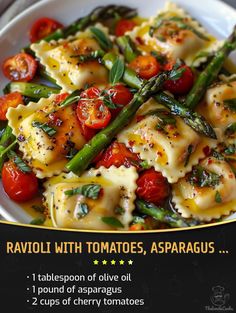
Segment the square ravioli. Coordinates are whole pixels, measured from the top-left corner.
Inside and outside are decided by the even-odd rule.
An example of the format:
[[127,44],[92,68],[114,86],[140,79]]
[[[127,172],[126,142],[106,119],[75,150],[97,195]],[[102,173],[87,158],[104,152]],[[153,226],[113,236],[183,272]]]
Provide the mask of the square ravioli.
[[229,164],[224,160],[218,159],[214,157],[208,157],[203,160],[194,168],[192,173],[190,173],[173,185],[173,201],[175,204],[176,208],[183,217],[192,217],[202,221],[209,221],[220,218],[222,216],[230,214],[230,212],[236,211],[236,178]]
[[194,131],[178,117],[171,117],[171,124],[163,125],[163,121],[157,114],[167,114],[168,119],[169,118],[167,109],[157,103],[153,98],[147,102],[138,110],[132,123],[119,133],[118,137],[118,141],[123,143],[132,148],[133,152],[138,153],[141,159],[146,160],[150,166],[153,166],[156,170],[161,172],[164,177],[171,183],[176,182],[180,177],[184,177],[187,172],[191,171],[193,165],[197,164],[199,160],[205,156],[205,150],[216,146],[218,141],[201,136]]
[[20,105],[16,108],[11,108],[8,110],[7,117],[9,121],[9,125],[12,129],[14,134],[18,140],[19,148],[22,152],[24,157],[32,168],[38,178],[50,177],[63,171],[65,166],[68,161],[67,155],[74,149],[78,150],[85,144],[85,140],[81,132],[77,118],[72,106],[68,106],[60,109],[58,99],[60,99],[61,95],[53,95],[46,99],[42,97],[38,103],[31,102],[26,106]]
[[174,3],[168,2],[163,10],[160,11],[156,17],[151,18],[148,22],[144,22],[142,25],[137,27],[132,31],[128,33],[131,38],[136,44],[138,48],[145,53],[149,53],[153,51],[159,52],[165,55],[170,59],[183,59],[187,65],[198,65],[205,60],[205,57],[201,57],[202,52],[213,52],[219,45],[215,38],[210,35],[199,23]]
[[[108,72],[105,67],[96,60],[90,60],[83,62],[79,62],[79,56],[85,56],[89,54],[93,51],[101,50],[100,46],[93,36],[89,28],[83,32],[79,32],[74,36],[63,40],[47,42],[43,41],[31,45],[31,48],[35,53],[40,62],[45,68],[48,73],[64,91],[72,92],[77,89],[83,89],[87,85],[103,86],[107,84],[108,80]],[[95,26],[108,35],[108,30],[99,23]]]
[[[134,203],[136,197],[135,192],[137,187],[136,182],[138,175],[135,167],[125,168],[124,166],[117,168],[113,166],[108,169],[103,167],[96,169],[91,169],[79,177],[71,173],[60,175],[49,179],[44,185],[46,189],[44,194],[45,198],[45,204],[50,210],[53,223],[55,227],[87,229],[111,230],[115,228],[122,230],[127,230],[132,219],[132,212],[135,208]],[[85,188],[92,185],[100,190],[96,196],[86,193],[76,192],[81,187]],[[116,227],[106,223],[101,219],[105,217],[117,219],[124,227]],[[81,206],[85,209],[81,212]]]

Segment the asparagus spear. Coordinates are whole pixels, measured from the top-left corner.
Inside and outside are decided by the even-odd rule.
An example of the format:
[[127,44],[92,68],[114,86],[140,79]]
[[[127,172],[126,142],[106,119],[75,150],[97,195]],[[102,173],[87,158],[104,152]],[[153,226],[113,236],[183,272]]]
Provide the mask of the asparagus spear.
[[226,59],[230,53],[236,49],[236,25],[233,31],[229,38],[225,42],[223,46],[218,50],[212,60],[205,69],[199,76],[194,85],[192,89],[188,95],[185,101],[185,106],[193,110],[198,104],[204,95],[206,90],[208,86],[210,86],[217,77]]
[[1,137],[0,142],[0,171],[2,167],[5,160],[6,155],[8,151],[14,147],[17,143],[17,142],[14,135],[12,133],[12,129],[8,126],[7,125]]
[[83,172],[98,154],[111,143],[112,139],[116,136],[119,131],[131,121],[139,107],[145,102],[154,94],[158,92],[162,87],[164,81],[168,79],[168,74],[164,72],[160,74],[143,83],[142,87],[139,90],[134,96],[132,101],[126,106],[123,109],[114,121],[103,130],[93,137],[76,155],[66,166],[67,169],[79,175],[83,173]]
[[60,89],[58,88],[53,87],[49,87],[45,85],[36,84],[34,83],[16,82],[12,82],[7,85],[4,89],[4,93],[8,93],[17,91],[21,93],[24,96],[26,96],[36,100],[38,100],[41,98],[47,98],[51,95],[60,93]]
[[[53,33],[42,39],[48,42],[52,40],[58,40],[62,38],[65,38],[71,35],[73,35],[77,32],[83,30],[90,25],[100,21],[105,21],[111,18],[113,18],[117,16],[122,16],[122,18],[131,18],[137,15],[137,10],[135,9],[130,8],[126,6],[109,5],[107,6],[102,6],[95,8],[92,12],[85,16],[77,20],[70,25],[66,27],[57,30]],[[31,50],[29,46],[22,49],[26,52],[31,53]]]
[[155,206],[154,204],[151,204],[142,200],[136,200],[136,207],[138,211],[139,212],[146,215],[151,216],[159,221],[167,224],[172,227],[177,228],[193,226],[197,225],[199,223],[195,220],[187,220],[183,218],[177,214],[169,210]]
[[118,37],[116,41],[121,51],[124,56],[126,61],[129,62],[133,61],[139,54],[139,53],[136,49],[134,44],[131,40],[129,36],[120,36],[122,37]]
[[[196,112],[194,112],[187,108],[176,100],[170,96],[163,92],[161,92],[153,96],[156,101],[161,104],[170,109],[171,113],[184,119],[184,122],[197,132],[211,138],[216,139],[216,135],[212,127],[208,123],[201,115]],[[126,84],[133,88],[139,88],[142,84],[142,79],[138,78],[135,72],[131,68],[126,68],[124,72],[123,79]],[[110,70],[116,59],[116,55],[113,53],[108,53],[104,56],[103,61],[106,67]]]

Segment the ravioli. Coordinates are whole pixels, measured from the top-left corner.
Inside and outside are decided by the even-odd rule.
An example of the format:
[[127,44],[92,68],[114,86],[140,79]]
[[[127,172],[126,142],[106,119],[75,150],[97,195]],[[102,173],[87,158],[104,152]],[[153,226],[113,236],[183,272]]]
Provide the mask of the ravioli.
[[[155,100],[152,99],[147,102],[138,110],[132,123],[119,133],[118,137],[118,141],[125,144],[135,152],[139,154],[141,159],[146,160],[150,166],[153,166],[156,170],[161,172],[164,177],[166,177],[169,183],[175,183],[180,177],[184,177],[187,172],[191,171],[193,165],[197,164],[200,159],[205,157],[205,149],[208,149],[217,145],[217,141],[199,135],[183,122],[181,118],[177,117],[174,118],[175,124],[166,125],[166,127],[162,128],[162,122],[155,113],[155,110],[159,109],[167,111],[162,105],[157,104]],[[155,114],[148,114],[152,112]]]
[[[11,108],[8,110],[7,117],[9,121],[9,125],[12,129],[14,134],[18,140],[19,148],[23,153],[24,157],[32,168],[38,178],[50,177],[62,172],[65,166],[68,161],[67,156],[74,148],[78,150],[85,144],[85,140],[81,133],[79,124],[72,106],[65,107],[58,110],[58,104],[57,99],[58,95],[53,95],[46,99],[42,98],[38,103],[31,102],[26,106],[20,105],[16,108]],[[42,129],[42,124],[54,132],[51,135]]]
[[[52,220],[55,227],[84,229],[112,230],[116,229],[102,220],[103,217],[112,217],[117,219],[123,224],[124,228],[120,228],[120,230],[127,230],[132,219],[132,212],[134,209],[135,191],[137,187],[136,182],[138,176],[135,167],[126,168],[123,166],[117,168],[113,166],[108,169],[102,167],[98,169],[91,169],[79,177],[72,173],[64,174],[49,179],[45,184],[46,191],[44,192],[46,206],[50,208]],[[88,184],[95,184],[101,186],[101,190],[97,199],[92,199],[79,194],[68,196],[65,192],[69,191]],[[82,205],[86,205],[87,211],[84,216],[78,215],[78,209]]]
[[205,182],[204,187],[201,187],[192,180],[191,184],[191,174],[187,175],[172,186],[173,188],[173,201],[175,204],[176,208],[183,217],[193,217],[202,221],[210,221],[213,219],[217,219],[234,211],[236,211],[236,178],[230,166],[226,161],[217,159],[213,157],[208,157],[201,161],[199,165],[202,169],[215,176],[211,179],[212,186],[210,186]]
[[230,132],[229,127],[234,123],[236,123],[236,81],[233,81],[229,83],[222,83],[209,88],[206,94],[204,101],[199,105],[198,110],[209,122],[213,127],[220,130],[219,135],[219,141],[227,144],[232,144],[236,143],[236,132]]
[[[78,56],[83,55],[87,55],[93,51],[102,50],[98,43],[93,37],[89,29],[89,28],[83,32],[79,32],[74,36],[63,40],[47,42],[43,41],[31,45],[31,48],[39,59],[41,64],[45,66],[46,70],[51,77],[55,79],[57,84],[65,91],[72,92],[77,89],[83,89],[85,85],[105,86],[108,81],[108,73],[105,67],[96,60],[92,60],[80,63],[79,62]],[[107,34],[108,34],[108,29],[99,24],[95,25]]]
[[[128,33],[131,38],[136,44],[138,48],[145,53],[155,51],[165,54],[168,58],[176,60],[177,59],[181,59],[185,61],[187,65],[191,65],[194,63],[195,67],[207,58],[203,56],[201,58],[201,54],[216,50],[219,45],[215,38],[210,35],[197,21],[187,14],[184,10],[180,8],[174,3],[168,2],[163,10],[160,11],[156,17],[151,18],[148,22],[144,22],[142,25],[137,27],[132,31]],[[152,29],[153,33],[151,35]]]

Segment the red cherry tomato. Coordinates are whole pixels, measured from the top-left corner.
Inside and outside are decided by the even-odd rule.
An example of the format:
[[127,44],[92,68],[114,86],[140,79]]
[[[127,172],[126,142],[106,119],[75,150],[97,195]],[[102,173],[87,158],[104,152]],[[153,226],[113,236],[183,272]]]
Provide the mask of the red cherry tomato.
[[37,20],[33,25],[30,32],[30,41],[33,43],[38,41],[46,37],[57,30],[58,29],[63,27],[63,25],[57,21],[50,18],[45,17]]
[[87,127],[84,123],[84,122],[79,120],[79,123],[82,135],[83,135],[86,141],[88,141],[94,137],[96,135],[97,131],[94,129]]
[[184,95],[188,93],[191,89],[193,85],[194,81],[194,75],[190,67],[189,67],[185,65],[179,67],[185,69],[180,78],[176,80],[167,80],[164,85],[164,88],[169,91],[175,95]]
[[13,92],[6,95],[0,97],[0,120],[7,120],[6,115],[8,108],[12,107],[14,108],[18,106],[19,104],[23,104],[23,99],[20,93],[18,92]]
[[122,19],[117,22],[115,30],[115,34],[117,37],[122,36],[127,32],[132,30],[137,24],[134,21],[125,19]]
[[153,169],[148,169],[141,173],[140,177],[137,181],[137,186],[138,186],[136,191],[137,195],[139,198],[157,205],[161,205],[165,201],[169,194],[169,186],[167,181],[162,175],[160,172],[157,172]]
[[57,104],[59,104],[66,99],[69,95],[69,93],[61,93],[63,94],[59,94],[55,96],[54,102]]
[[160,65],[156,59],[156,58],[150,55],[141,55],[137,57],[129,64],[129,67],[133,69],[141,78],[145,79],[149,79],[154,76],[158,74],[160,70]]
[[12,81],[17,81],[26,82],[32,80],[35,75],[37,68],[37,63],[35,59],[30,55],[25,53],[20,53],[16,55],[8,58],[3,62],[3,67],[2,65],[3,72],[6,77],[7,78]]
[[108,168],[112,166],[113,165],[117,167],[124,165],[125,167],[129,167],[133,165],[139,167],[139,164],[138,166],[140,160],[138,156],[134,153],[127,149],[125,145],[121,143],[115,142],[102,154],[100,162],[99,160],[95,167],[105,166],[104,167]]
[[109,124],[111,118],[111,114],[108,108],[103,102],[102,100],[98,98],[100,93],[99,89],[95,88],[96,87],[92,87],[87,90],[81,94],[81,98],[85,98],[79,101],[77,107],[77,116],[80,122],[86,126],[92,129],[101,129],[105,127]]
[[38,189],[38,181],[34,173],[23,173],[15,164],[12,160],[11,160],[3,164],[4,165],[2,171],[2,181],[4,189],[8,196],[13,200],[17,202],[23,202],[31,200],[35,196],[37,195]]
[[109,94],[111,98],[113,103],[119,106],[118,108],[112,110],[111,112],[113,117],[115,117],[122,109],[125,105],[126,105],[132,100],[133,96],[133,95],[128,88],[121,84],[119,84],[112,87],[108,90],[108,94]]

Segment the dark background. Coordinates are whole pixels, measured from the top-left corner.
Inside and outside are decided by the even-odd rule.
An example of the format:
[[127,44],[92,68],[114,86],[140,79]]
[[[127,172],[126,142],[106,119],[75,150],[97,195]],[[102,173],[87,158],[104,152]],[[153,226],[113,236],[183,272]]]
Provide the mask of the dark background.
[[[212,306],[211,297],[213,295],[212,288],[219,285],[225,289],[223,294],[229,294],[230,298],[225,305],[230,306],[236,310],[236,267],[235,222],[227,224],[195,230],[148,234],[101,234],[61,231],[55,231],[0,224],[1,243],[0,252],[0,267],[1,271],[0,282],[0,296],[2,312],[42,312],[99,312],[106,313],[127,312],[151,313],[155,312],[166,313],[178,312],[185,313],[195,313],[207,312],[204,306]],[[106,272],[111,274],[131,272],[133,279],[132,283],[124,284],[124,297],[145,299],[145,307],[103,307],[99,309],[91,307],[55,307],[51,309],[44,307],[30,306],[26,301],[32,296],[30,292],[26,290],[31,284],[26,276],[34,272],[43,274],[52,272],[56,274],[79,274],[102,273]],[[182,254],[132,255],[88,255],[87,253],[70,255],[26,255],[6,255],[5,248],[6,241],[35,241],[41,241],[143,241],[147,250],[150,246],[152,241],[214,241],[216,249],[215,254]],[[93,260],[114,259],[118,260],[122,258],[126,260],[132,259],[135,263],[131,266],[93,266]],[[228,254],[220,254],[217,250],[229,250]],[[114,283],[108,283],[105,285],[110,286]],[[116,294],[115,298],[120,297]]]

